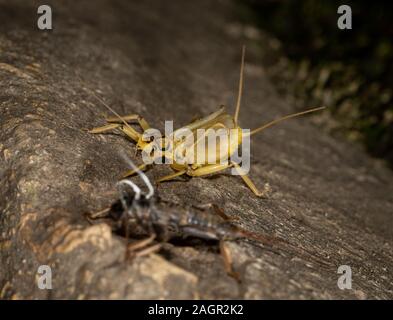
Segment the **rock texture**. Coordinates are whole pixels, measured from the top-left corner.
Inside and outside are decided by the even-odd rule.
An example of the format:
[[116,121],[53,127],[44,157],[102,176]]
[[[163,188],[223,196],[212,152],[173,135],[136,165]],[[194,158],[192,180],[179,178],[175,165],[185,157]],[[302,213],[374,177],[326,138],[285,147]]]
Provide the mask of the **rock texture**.
[[[392,269],[393,265],[393,175],[388,169],[368,157],[357,147],[326,135],[310,117],[290,121],[253,138],[251,176],[260,188],[269,182],[270,190],[266,199],[255,198],[238,177],[226,175],[165,183],[159,187],[160,197],[186,205],[212,202],[219,205],[243,227],[251,231],[283,238],[293,246],[272,248],[243,241],[229,243],[236,269],[244,280],[240,284],[224,273],[221,257],[214,247],[167,244],[162,252],[127,262],[123,261],[125,247],[123,239],[113,233],[106,223],[90,225],[84,213],[98,211],[117,199],[115,183],[126,167],[118,152],[125,149],[132,157],[135,146],[120,135],[90,135],[84,129],[101,125],[106,111],[88,92],[93,89],[121,114],[140,113],[156,128],[162,129],[164,120],[173,120],[178,127],[196,117],[213,111],[221,104],[233,106],[237,83],[241,43],[248,44],[245,91],[240,119],[243,127],[253,128],[276,117],[293,111],[291,98],[278,95],[258,59],[252,40],[255,33],[235,23],[236,11],[230,1],[93,1],[64,2],[48,1],[54,13],[54,31],[39,31],[36,26],[38,1],[0,0],[0,126],[0,297],[17,299],[32,298],[116,298],[124,299],[167,298],[175,299],[202,298],[318,298],[385,299],[393,297]],[[37,286],[37,270],[40,265],[50,265],[53,273],[53,290],[40,290]],[[337,286],[337,267],[348,264],[352,269],[352,290],[340,290]],[[170,171],[165,166],[158,166],[147,173],[153,179]],[[265,44],[260,50],[269,50],[269,38]]]

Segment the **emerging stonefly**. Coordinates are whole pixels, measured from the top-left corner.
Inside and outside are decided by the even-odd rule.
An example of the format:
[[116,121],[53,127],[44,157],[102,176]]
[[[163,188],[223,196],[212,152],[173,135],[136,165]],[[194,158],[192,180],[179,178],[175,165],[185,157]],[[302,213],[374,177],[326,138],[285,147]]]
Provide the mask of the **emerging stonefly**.
[[[184,142],[189,137],[185,137],[181,134],[186,129],[194,142],[185,146],[185,148],[198,159],[214,159],[214,161],[199,161],[195,162],[193,157],[192,161],[179,162],[174,155],[164,151],[165,157],[170,158],[170,166],[175,172],[156,180],[160,182],[171,180],[179,176],[186,175],[192,177],[201,177],[221,172],[232,167],[256,196],[263,196],[264,192],[260,191],[241,167],[239,162],[233,161],[232,157],[242,144],[245,138],[260,132],[278,123],[291,118],[310,113],[323,109],[324,107],[316,108],[293,114],[288,115],[272,121],[253,130],[246,132],[240,127],[238,121],[242,96],[245,50],[243,45],[239,85],[237,101],[235,112],[233,116],[225,111],[224,107],[209,115],[193,122],[174,131],[171,137],[164,137],[160,144],[161,148],[167,150],[176,150],[180,147],[184,147]],[[135,114],[121,116],[100,98],[95,93],[91,94],[102,103],[114,116],[106,119],[107,125],[89,130],[90,133],[99,134],[114,130],[119,130],[129,138],[136,143],[137,150],[143,150],[147,147],[150,151],[155,148],[156,142],[145,138],[144,132],[152,128],[142,116]],[[199,157],[198,141],[207,138],[197,136],[198,130],[205,130],[206,134],[212,130],[227,130],[227,137],[223,143],[220,139],[219,152],[216,147],[210,149],[210,145],[203,149],[203,154],[208,156]],[[143,132],[141,133],[131,126],[130,123],[137,121]],[[126,177],[135,174],[136,170],[130,170],[123,176]],[[143,170],[152,163],[143,163],[138,169]],[[158,158],[162,158],[162,153],[158,153]],[[231,134],[235,131],[238,134]]]

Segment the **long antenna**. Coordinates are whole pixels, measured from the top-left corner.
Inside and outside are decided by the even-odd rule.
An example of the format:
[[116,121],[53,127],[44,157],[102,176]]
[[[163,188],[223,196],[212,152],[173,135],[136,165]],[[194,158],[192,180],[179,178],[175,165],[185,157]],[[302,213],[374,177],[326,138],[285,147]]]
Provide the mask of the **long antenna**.
[[112,108],[101,98],[92,91],[89,93],[100,102],[111,112],[122,121],[124,125],[134,132],[135,131],[120,115]]
[[278,119],[272,121],[264,125],[253,130],[249,133],[250,136],[255,134],[268,128],[277,124],[278,123],[286,120],[292,118],[302,115],[314,112],[325,109],[327,107],[317,107],[319,108],[315,108],[304,111],[297,113],[288,115]]
[[76,75],[79,80],[85,87],[89,93],[91,95],[96,99],[120,120],[124,123],[123,124],[133,132],[135,131],[124,119],[123,117],[122,117],[111,107],[101,98],[93,91],[88,88],[85,84],[85,83],[77,73],[76,74]]
[[243,84],[244,80],[243,81],[244,69],[245,51],[245,45],[243,45],[242,48],[242,54],[241,63],[240,74],[239,85],[237,101],[236,105],[236,109],[234,117],[235,124],[237,124],[240,110],[241,101],[243,88]]

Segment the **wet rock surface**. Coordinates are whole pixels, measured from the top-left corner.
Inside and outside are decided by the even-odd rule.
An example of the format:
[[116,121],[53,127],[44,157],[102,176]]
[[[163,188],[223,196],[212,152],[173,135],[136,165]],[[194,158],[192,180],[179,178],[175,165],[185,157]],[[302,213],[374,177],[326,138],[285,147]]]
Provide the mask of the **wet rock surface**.
[[[124,150],[138,162],[133,144],[119,134],[91,135],[85,129],[102,125],[106,109],[87,92],[94,90],[120,114],[137,113],[142,115],[156,128],[163,130],[165,120],[173,120],[177,128],[194,118],[215,111],[221,103],[233,108],[238,78],[241,43],[248,44],[244,96],[240,119],[243,128],[253,128],[276,117],[292,112],[291,98],[278,95],[259,62],[251,40],[241,36],[243,28],[235,23],[236,9],[227,1],[149,1],[138,3],[118,1],[79,1],[75,3],[49,1],[54,14],[54,31],[40,32],[36,27],[38,1],[0,1],[0,104],[0,298],[127,298],[131,299],[164,298],[178,299],[205,298],[351,298],[355,299],[392,298],[393,236],[393,174],[381,164],[371,159],[357,147],[331,137],[319,129],[314,116],[290,121],[252,138],[251,177],[260,188],[269,183],[267,198],[256,198],[238,177],[225,174],[203,179],[179,180],[159,185],[158,192],[162,198],[184,205],[216,203],[243,228],[253,232],[282,238],[292,245],[284,247],[271,247],[245,241],[227,243],[242,279],[240,284],[226,274],[217,248],[206,245],[193,246],[165,244],[161,253],[124,261],[125,240],[114,233],[106,223],[89,224],[85,213],[98,211],[112,204],[118,198],[115,183],[127,167],[118,153]],[[40,265],[51,265],[53,276],[53,290],[40,290],[37,286],[37,270]],[[337,286],[337,267],[348,264],[352,269],[352,290],[340,290]],[[167,167],[157,166],[147,173],[152,180],[170,172]]]

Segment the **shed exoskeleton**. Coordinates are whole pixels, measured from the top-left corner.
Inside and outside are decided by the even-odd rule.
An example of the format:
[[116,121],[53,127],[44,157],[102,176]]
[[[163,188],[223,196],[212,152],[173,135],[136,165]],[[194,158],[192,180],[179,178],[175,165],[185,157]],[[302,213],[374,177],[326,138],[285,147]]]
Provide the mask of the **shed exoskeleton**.
[[[217,241],[224,263],[225,269],[230,276],[240,280],[239,274],[233,270],[233,260],[226,242],[240,240],[249,240],[272,248],[281,239],[263,235],[259,235],[241,228],[232,223],[232,219],[225,214],[217,205],[211,204],[195,207],[188,206],[184,207],[174,203],[163,200],[156,196],[154,188],[149,179],[143,172],[139,170],[129,158],[123,154],[123,158],[141,179],[147,188],[148,192],[144,192],[136,183],[126,178],[120,180],[117,184],[119,195],[120,209],[117,201],[110,207],[95,213],[86,215],[89,221],[102,218],[109,218],[115,222],[112,226],[115,231],[122,230],[126,240],[126,258],[144,256],[160,250],[163,244],[174,238],[179,237],[184,239],[189,237],[210,241]],[[137,234],[143,238],[129,242],[130,238]]]

